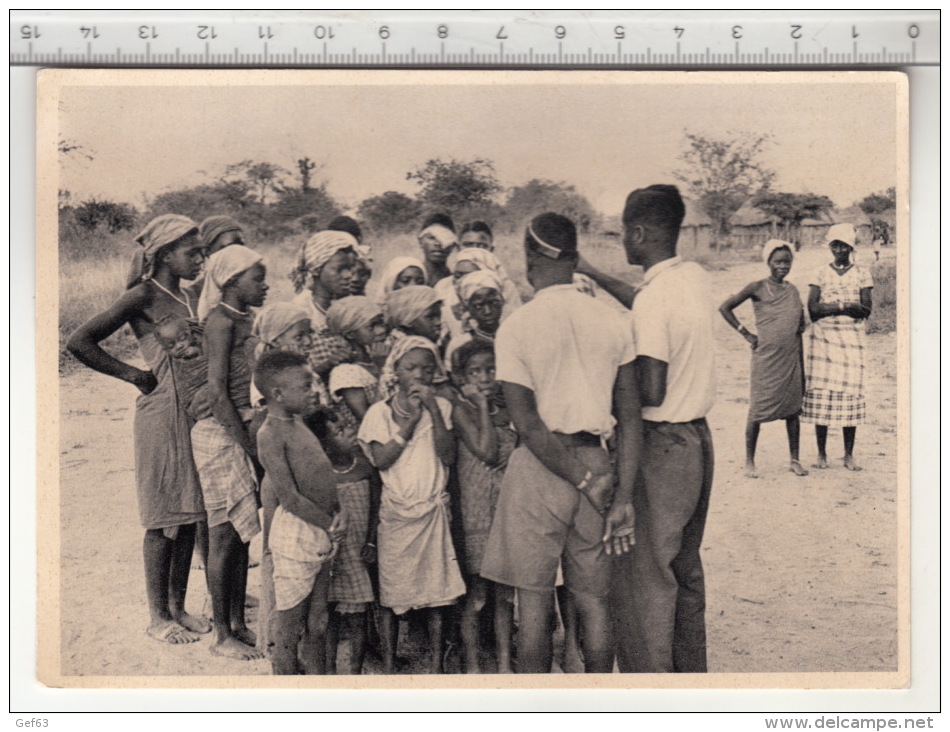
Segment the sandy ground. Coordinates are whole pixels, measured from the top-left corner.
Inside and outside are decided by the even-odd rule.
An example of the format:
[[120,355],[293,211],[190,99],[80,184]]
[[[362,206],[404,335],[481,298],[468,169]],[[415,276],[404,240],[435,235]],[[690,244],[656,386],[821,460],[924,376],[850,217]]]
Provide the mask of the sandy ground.
[[[858,430],[856,457],[865,470],[854,474],[841,467],[841,430],[832,430],[828,440],[832,468],[800,479],[787,472],[787,446],[783,423],[766,424],[759,439],[758,480],[743,478],[743,432],[748,400],[749,351],[744,341],[721,322],[717,322],[719,398],[709,418],[716,444],[716,476],[703,549],[706,572],[709,671],[720,672],[891,671],[897,667],[897,415],[895,335],[870,335],[867,385],[869,422]],[[135,504],[132,441],[133,387],[86,370],[62,378],[60,452],[62,674],[67,675],[237,675],[270,673],[266,661],[238,662],[210,655],[208,635],[193,645],[169,646],[152,641],[144,633],[147,621],[141,551],[142,536]],[[745,264],[712,274],[715,292],[723,297],[765,274],[762,264]],[[203,571],[192,571],[188,610],[199,613],[206,599]],[[828,256],[823,252],[802,252],[789,279],[803,283],[805,273]],[[802,460],[809,466],[815,455],[813,427],[803,425]],[[250,570],[249,592],[259,596],[259,569]],[[737,312],[751,328],[751,308]]]

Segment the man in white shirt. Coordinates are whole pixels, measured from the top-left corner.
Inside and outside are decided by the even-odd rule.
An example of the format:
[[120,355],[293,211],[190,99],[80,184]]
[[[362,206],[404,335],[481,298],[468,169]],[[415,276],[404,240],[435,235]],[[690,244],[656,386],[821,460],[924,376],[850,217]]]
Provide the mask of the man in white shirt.
[[[501,326],[495,341],[497,372],[520,442],[509,461],[480,573],[488,579],[519,589],[519,672],[546,673],[551,669],[554,593],[558,563],[562,563],[565,582],[577,606],[586,672],[610,673],[614,656],[607,600],[610,592],[610,555],[629,552],[633,523],[631,499],[642,435],[633,342],[629,327],[615,310],[579,292],[572,281],[577,259],[577,237],[573,222],[552,212],[534,218],[525,233],[527,277],[537,293],[534,299],[511,315]],[[604,444],[616,431],[617,469],[615,474]]]
[[700,264],[682,261],[676,254],[676,245],[685,209],[676,186],[656,185],[630,193],[624,210],[624,246],[629,263],[644,267],[644,281],[633,302],[631,317],[638,356],[637,365],[644,429],[641,473],[633,495],[636,543],[633,552],[615,565],[614,592],[618,638],[618,663],[621,671],[656,672],[706,672],[705,591],[700,551],[713,475],[713,446],[705,418],[715,399],[713,312],[707,276]]

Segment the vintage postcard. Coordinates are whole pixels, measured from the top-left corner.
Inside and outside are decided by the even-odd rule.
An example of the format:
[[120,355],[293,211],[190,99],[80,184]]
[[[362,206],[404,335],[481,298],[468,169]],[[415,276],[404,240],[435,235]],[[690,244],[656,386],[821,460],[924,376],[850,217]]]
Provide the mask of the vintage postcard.
[[546,688],[897,689],[910,681],[909,202],[907,80],[897,72],[211,71],[45,70],[38,73],[37,155],[38,533],[38,677],[50,687],[159,688]]

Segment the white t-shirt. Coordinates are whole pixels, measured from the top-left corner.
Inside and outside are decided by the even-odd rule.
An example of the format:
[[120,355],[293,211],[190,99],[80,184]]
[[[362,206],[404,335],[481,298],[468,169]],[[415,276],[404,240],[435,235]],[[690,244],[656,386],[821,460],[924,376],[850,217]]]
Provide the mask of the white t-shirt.
[[713,328],[714,305],[711,299],[707,273],[698,263],[684,262],[677,256],[654,265],[645,273],[644,284],[634,300],[631,317],[638,356],[650,357],[668,363],[666,395],[660,407],[643,407],[643,418],[648,421],[682,423],[705,417],[715,401],[715,368]]
[[535,393],[540,417],[549,430],[566,434],[584,431],[608,437],[612,434],[615,420],[612,414],[612,396],[618,368],[635,360],[636,354],[629,326],[615,310],[578,291],[572,283],[542,288],[532,301],[521,307],[502,323],[495,340],[497,379],[527,387]]

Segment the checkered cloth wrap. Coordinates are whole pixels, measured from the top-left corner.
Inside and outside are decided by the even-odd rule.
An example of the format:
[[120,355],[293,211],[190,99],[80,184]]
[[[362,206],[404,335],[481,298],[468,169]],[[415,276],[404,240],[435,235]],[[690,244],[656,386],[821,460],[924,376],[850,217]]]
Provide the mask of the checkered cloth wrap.
[[246,452],[228,434],[224,427],[215,418],[207,418],[196,423],[191,431],[192,449],[201,485],[205,508],[209,515],[209,526],[219,525],[223,522],[211,523],[210,515],[224,507],[227,521],[231,522],[243,542],[248,543],[261,529],[258,513],[257,482],[252,462]]
[[833,318],[825,318],[812,323],[805,365],[806,369],[807,385],[801,418],[805,422],[831,426],[857,426],[866,420],[866,406],[864,392],[864,354],[866,347],[866,322],[840,316]]
[[349,483],[338,484],[337,489],[341,510],[345,517],[347,527],[332,568],[332,577],[329,594],[329,601],[338,603],[336,610],[340,613],[355,613],[364,611],[366,603],[374,601],[374,594],[370,578],[366,567],[360,556],[367,533],[370,503],[370,485],[368,479]]
[[309,524],[278,505],[272,521],[268,541],[273,563],[273,579],[276,611],[288,610],[297,606],[312,592],[317,576],[333,555],[333,546],[328,534],[322,528]]

